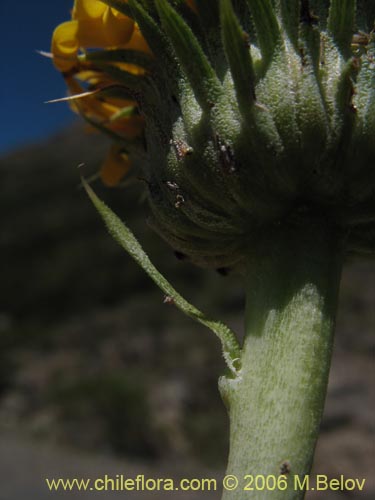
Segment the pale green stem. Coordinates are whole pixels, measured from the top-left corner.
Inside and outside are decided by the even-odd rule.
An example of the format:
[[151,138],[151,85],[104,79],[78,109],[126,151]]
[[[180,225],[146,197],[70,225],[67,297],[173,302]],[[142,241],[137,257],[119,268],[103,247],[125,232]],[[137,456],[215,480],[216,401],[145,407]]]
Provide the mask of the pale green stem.
[[[265,499],[286,500],[304,498],[304,493],[295,482],[295,476],[302,478],[310,472],[325,399],[331,356],[338,291],[342,264],[340,238],[321,223],[313,223],[293,231],[281,231],[257,249],[256,256],[248,259],[246,279],[247,296],[245,336],[241,360],[242,368],[237,379],[222,379],[220,384],[223,396],[229,407],[230,423],[230,450],[227,474],[234,474],[240,483],[234,491],[224,491],[223,500]],[[256,475],[280,477],[281,473],[287,473],[288,488],[284,491],[262,489],[262,479],[257,481],[262,491],[256,490],[253,482],[253,491],[243,491],[246,485],[250,486],[251,477],[245,479],[245,475]],[[268,479],[268,485],[273,489],[273,479]]]

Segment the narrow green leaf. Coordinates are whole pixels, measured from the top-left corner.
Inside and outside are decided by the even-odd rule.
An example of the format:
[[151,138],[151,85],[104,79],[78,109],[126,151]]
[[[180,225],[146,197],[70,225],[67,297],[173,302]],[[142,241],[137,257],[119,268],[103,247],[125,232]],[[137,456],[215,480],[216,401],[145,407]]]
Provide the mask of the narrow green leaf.
[[368,33],[374,29],[375,23],[375,0],[357,0],[357,19],[358,27],[357,25],[358,30]]
[[154,61],[151,55],[137,50],[121,49],[107,49],[93,52],[88,52],[79,56],[79,59],[83,62],[90,61],[88,62],[114,63],[118,63],[118,62],[137,65],[149,71],[152,70]]
[[152,50],[156,53],[160,50],[163,51],[165,47],[165,41],[163,38],[162,32],[157,24],[151,16],[137,0],[128,0],[128,4],[131,9],[132,16],[137,22],[144,37]]
[[208,318],[200,311],[185,300],[159,272],[151,262],[149,258],[133,234],[120,219],[105,203],[98,198],[90,186],[83,179],[82,181],[85,189],[92,202],[101,216],[109,232],[113,237],[143,269],[154,282],[170,299],[180,310],[190,317],[212,330],[219,338],[222,344],[224,357],[231,371],[236,374],[238,369],[237,365],[240,357],[240,348],[235,334],[223,323]]
[[356,87],[356,91],[353,97],[355,105],[357,109],[357,126],[363,135],[370,140],[373,146],[375,145],[375,141],[370,139],[375,133],[375,73],[374,69],[375,51],[375,34],[373,34],[367,48],[367,53],[366,57],[362,58],[360,70]]
[[328,21],[328,29],[341,52],[347,57],[350,53],[350,46],[352,38],[355,19],[356,7],[356,0],[331,0]]
[[249,109],[253,106],[255,99],[255,78],[247,35],[243,30],[237,18],[232,5],[231,0],[221,0],[220,5],[221,22],[223,42],[227,58],[231,71],[235,86],[241,112],[248,116]]
[[162,65],[159,66],[159,71],[164,71],[168,72],[169,78],[174,84],[179,75],[179,72],[168,44],[165,36],[156,22],[153,18],[137,0],[128,0],[128,3],[131,8],[132,14],[140,29],[144,38],[158,61],[162,61]]
[[321,35],[318,24],[318,20],[313,14],[310,8],[310,0],[302,0],[301,5],[301,18],[299,34],[299,51],[302,58],[302,65],[312,65],[314,69],[317,79],[319,79],[321,50]]
[[138,0],[145,10],[146,11],[154,18],[157,18],[157,11],[154,0]]
[[[219,12],[219,0],[194,0],[194,13],[195,23],[192,22],[193,18],[187,20],[193,31],[202,43],[206,54],[211,64],[214,68],[219,79],[222,81],[226,73],[227,67],[222,44],[221,35],[220,17]],[[193,9],[189,9],[193,14]]]
[[220,83],[215,72],[203,51],[198,41],[190,28],[181,17],[169,4],[166,0],[156,0],[156,2],[164,28],[171,42],[178,60],[191,85],[197,100],[203,109],[208,110],[214,105],[216,100],[222,91]]
[[247,0],[256,28],[260,48],[266,66],[271,60],[275,50],[281,39],[279,26],[275,12],[271,0]]
[[340,77],[338,81],[336,97],[336,105],[339,112],[342,116],[349,114],[353,120],[355,115],[352,101],[355,93],[355,88],[354,88],[358,73],[360,68],[359,63],[356,59],[349,59],[342,70]]
[[199,13],[203,20],[211,23],[219,21],[219,8],[217,0],[195,0],[195,4]]
[[280,7],[283,24],[289,38],[295,47],[298,47],[298,31],[300,19],[301,4],[300,0],[280,0]]
[[[335,98],[335,102],[337,113],[336,117],[336,122],[334,126],[334,144],[336,148],[335,161],[333,167],[336,171],[334,175],[337,179],[337,172],[343,172],[343,166],[347,167],[347,158],[350,157],[350,150],[354,150],[352,143],[352,137],[357,120],[357,113],[353,101],[355,90],[355,84],[359,69],[359,64],[357,60],[352,58],[348,60],[343,68],[340,76],[337,82],[337,86]],[[353,163],[349,161],[349,169],[353,168]]]
[[219,2],[216,0],[195,0],[195,4],[198,12],[198,16],[201,22],[202,26],[208,32],[212,32],[219,33]]
[[144,90],[144,86],[145,76],[135,75],[127,71],[121,69],[113,65],[101,63],[96,63],[96,67],[113,78],[117,82],[124,86],[131,91],[136,91],[134,92],[140,93]]

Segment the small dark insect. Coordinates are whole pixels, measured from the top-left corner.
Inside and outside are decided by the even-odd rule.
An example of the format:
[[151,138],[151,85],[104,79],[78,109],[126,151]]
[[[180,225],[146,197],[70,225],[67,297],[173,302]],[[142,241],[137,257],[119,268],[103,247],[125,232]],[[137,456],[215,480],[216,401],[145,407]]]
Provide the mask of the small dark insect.
[[174,251],[174,254],[177,259],[181,261],[186,260],[188,256],[183,253],[178,251]]
[[180,188],[176,182],[172,181],[165,181],[165,183],[169,190],[175,193],[177,193],[175,199],[175,208],[178,209],[185,203],[185,200],[183,196],[180,192]]
[[300,19],[301,23],[303,23],[311,26],[317,24],[319,20],[319,18],[313,14],[310,10],[310,4],[309,0],[302,0],[301,3]]
[[172,191],[179,191],[180,189],[177,183],[173,181],[166,181],[165,183],[168,188]]
[[165,297],[164,295],[163,303],[167,305],[174,305],[175,303],[174,299],[170,296],[166,295]]
[[227,145],[221,141],[220,137],[216,134],[216,143],[219,153],[219,159],[225,173],[232,174],[237,171],[237,167],[235,158],[231,146]]
[[[349,99],[349,110],[354,113],[356,113],[357,109],[353,102],[353,100],[356,94],[356,91],[354,83],[352,77],[350,80],[351,86],[350,84]],[[352,68],[355,73],[359,73],[358,72],[360,68],[360,62],[358,58],[353,56],[352,61]]]
[[285,475],[290,474],[291,470],[291,465],[289,461],[287,460],[285,460],[280,466],[279,472],[280,470],[280,475]]
[[174,146],[176,153],[177,159],[180,160],[193,153],[193,148],[188,145],[188,144],[181,140],[171,140],[171,144]]
[[371,36],[365,32],[359,31],[359,32],[354,34],[352,38],[352,47],[355,48],[363,47],[369,45]]
[[181,208],[181,206],[185,203],[185,199],[184,198],[181,194],[177,194],[176,198],[175,207],[177,209]]
[[307,66],[308,62],[307,55],[305,49],[302,47],[300,47],[299,51],[301,59],[301,63],[303,67]]
[[226,267],[221,267],[223,268],[217,268],[216,271],[219,275],[224,276],[224,277],[228,275],[230,271],[230,269]]
[[243,36],[244,44],[246,48],[250,48],[250,38],[249,34],[244,31],[243,34]]
[[353,102],[353,99],[355,95],[355,89],[353,85],[350,90],[349,108],[349,109],[352,113],[356,113],[357,112],[357,108]]

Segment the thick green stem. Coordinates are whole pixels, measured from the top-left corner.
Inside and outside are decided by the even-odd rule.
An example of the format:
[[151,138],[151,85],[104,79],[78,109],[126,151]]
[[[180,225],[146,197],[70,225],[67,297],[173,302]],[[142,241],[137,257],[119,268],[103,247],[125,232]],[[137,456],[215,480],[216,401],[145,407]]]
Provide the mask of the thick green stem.
[[[247,296],[245,336],[241,358],[242,366],[239,376],[234,380],[222,379],[221,386],[224,399],[228,402],[230,421],[230,454],[227,474],[235,475],[239,482],[238,487],[233,491],[224,491],[223,500],[266,499],[300,499],[304,497],[296,477],[304,478],[310,471],[325,399],[331,356],[338,291],[342,264],[340,238],[323,224],[313,223],[294,231],[281,231],[259,247],[256,257],[249,258],[246,277]],[[251,483],[251,477],[244,479],[246,475],[275,476],[276,490],[271,477],[262,488],[263,480]],[[278,490],[277,480],[282,474],[286,474],[288,486],[281,482]],[[246,485],[254,490],[244,491]]]

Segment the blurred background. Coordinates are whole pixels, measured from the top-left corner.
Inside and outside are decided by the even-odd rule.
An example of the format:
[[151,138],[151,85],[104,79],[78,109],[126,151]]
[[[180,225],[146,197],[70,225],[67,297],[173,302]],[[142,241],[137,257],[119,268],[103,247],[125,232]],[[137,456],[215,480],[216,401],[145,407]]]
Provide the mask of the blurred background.
[[[2,56],[1,110],[4,118],[0,139],[0,254],[0,462],[1,500],[18,500],[26,496],[40,500],[65,496],[46,491],[44,477],[90,477],[121,474],[131,477],[143,472],[150,477],[221,477],[225,467],[227,451],[227,417],[217,389],[217,379],[225,368],[216,337],[163,302],[163,296],[122,250],[112,241],[80,187],[78,165],[84,163],[83,172],[86,176],[97,170],[109,144],[99,134],[88,134],[63,103],[46,105],[44,101],[65,95],[65,86],[49,61],[35,53],[35,49],[48,50],[52,28],[68,18],[72,0],[53,2],[0,0]],[[324,419],[313,472],[367,479],[364,493],[312,492],[307,498],[375,498],[373,473],[375,462],[374,438],[375,396],[374,392],[375,262],[348,262],[343,276],[334,356]],[[128,222],[156,264],[184,296],[211,315],[222,318],[240,333],[244,294],[236,277],[198,270],[174,258],[173,252],[147,228],[147,210],[138,187],[108,190],[95,183],[95,190]],[[152,494],[153,499],[184,498],[220,498],[220,493],[175,494]],[[91,498],[95,493],[70,493],[69,498]],[[127,493],[127,498],[144,498],[145,493]],[[122,494],[110,493],[108,499]]]

